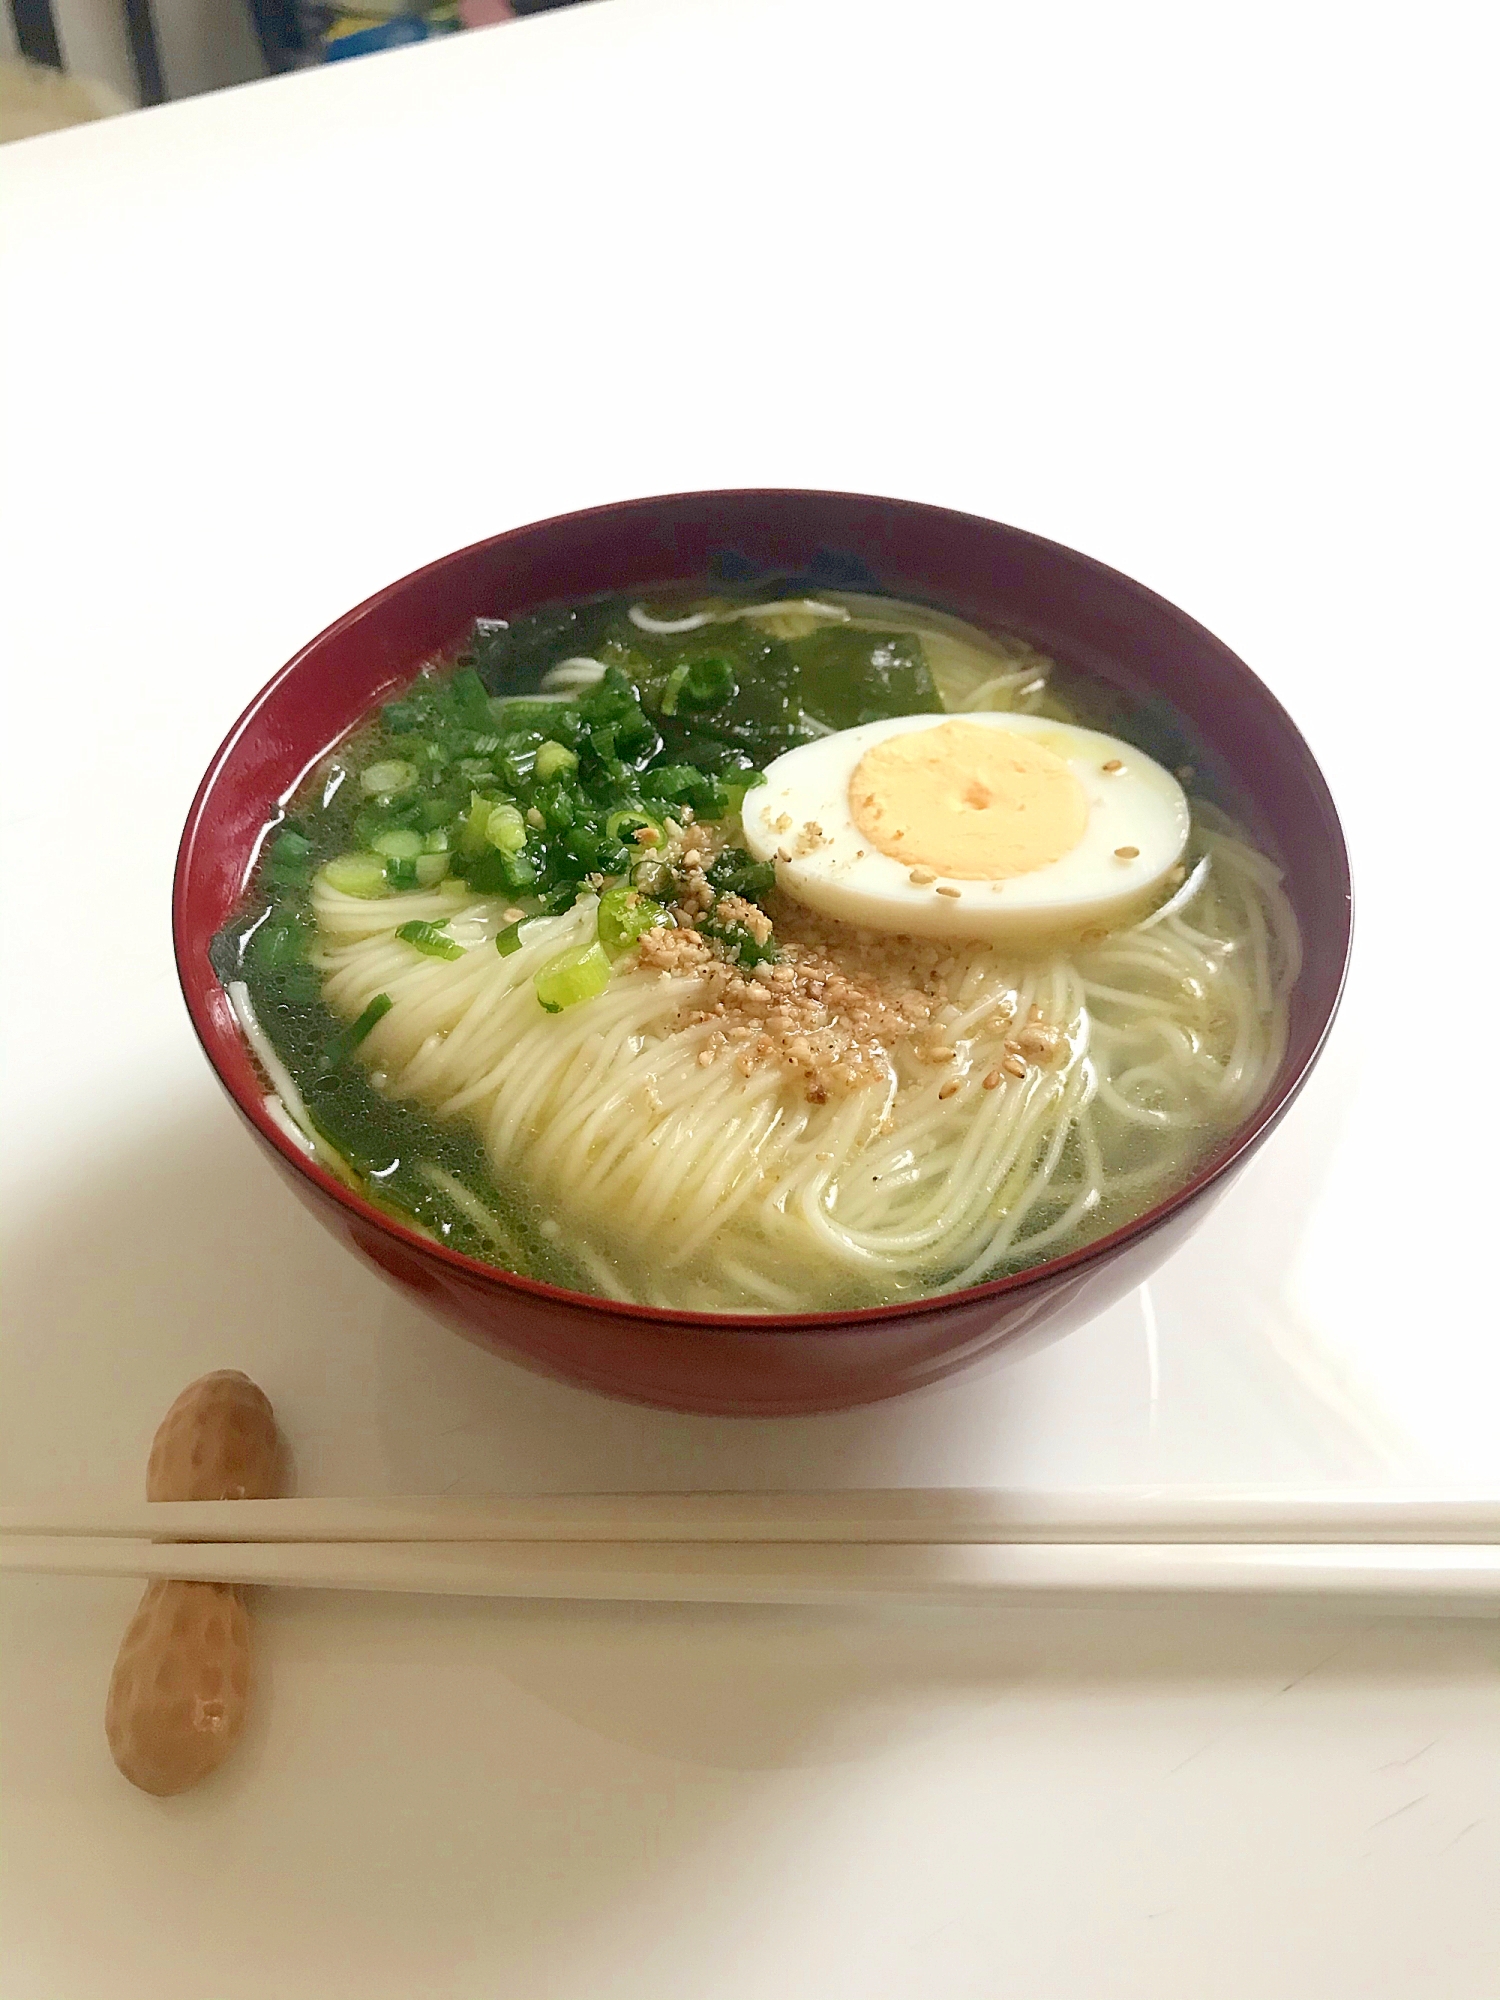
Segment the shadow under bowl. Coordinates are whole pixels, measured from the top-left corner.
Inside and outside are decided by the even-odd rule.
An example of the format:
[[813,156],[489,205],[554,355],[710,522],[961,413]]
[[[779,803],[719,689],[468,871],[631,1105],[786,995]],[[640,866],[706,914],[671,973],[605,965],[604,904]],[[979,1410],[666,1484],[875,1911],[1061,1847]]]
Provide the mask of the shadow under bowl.
[[[685,1411],[754,1415],[811,1413],[893,1397],[951,1373],[1024,1334],[1060,1334],[1098,1313],[1143,1281],[1191,1230],[1284,1113],[1315,1063],[1338,1007],[1351,941],[1351,895],[1347,851],[1326,782],[1288,715],[1247,666],[1201,626],[1154,593],[1083,555],[1010,526],[913,502],[803,490],[736,490],[639,499],[523,527],[449,555],[380,591],[311,641],[252,702],[221,746],[195,798],[180,846],[173,899],[177,968],[193,1025],[222,1084],[263,1148],[322,1222],[402,1291],[465,1335],[538,1371],[618,1397]],[[1305,945],[1285,1056],[1263,1100],[1179,1191],[1125,1227],[1033,1270],[954,1293],[862,1311],[753,1316],[659,1311],[566,1291],[474,1261],[391,1219],[303,1155],[266,1112],[264,1087],[209,958],[210,942],[241,901],[268,818],[324,753],[427,660],[452,648],[475,616],[511,616],[545,602],[707,578],[728,559],[752,571],[799,574],[932,603],[983,628],[1015,634],[1137,705],[1162,704],[1179,719],[1210,782],[1280,861]]]

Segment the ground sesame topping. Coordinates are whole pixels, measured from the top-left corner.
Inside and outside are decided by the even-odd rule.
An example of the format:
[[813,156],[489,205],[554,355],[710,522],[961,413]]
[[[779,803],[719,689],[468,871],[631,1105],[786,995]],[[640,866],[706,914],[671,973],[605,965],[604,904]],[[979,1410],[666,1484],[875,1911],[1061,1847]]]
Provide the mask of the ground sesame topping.
[[[917,1087],[924,1071],[955,1061],[959,1054],[947,1023],[961,1018],[949,980],[963,981],[968,965],[942,943],[848,927],[776,899],[775,921],[757,905],[713,892],[700,873],[680,878],[675,928],[647,932],[638,945],[640,966],[664,979],[691,978],[695,984],[680,1016],[680,1029],[705,1036],[693,1057],[705,1069],[721,1054],[746,1078],[766,1069],[781,1069],[812,1104],[871,1085]],[[779,960],[743,969],[727,955],[724,945],[695,927],[708,908],[715,925],[741,925],[761,943],[774,940]],[[1029,1062],[1048,1063],[1061,1047],[1061,1035],[1037,1020],[1012,1037],[1006,1053],[1025,1075]],[[1001,988],[986,1015],[964,1032],[986,1041],[1006,1033],[1018,1013],[1014,994]]]

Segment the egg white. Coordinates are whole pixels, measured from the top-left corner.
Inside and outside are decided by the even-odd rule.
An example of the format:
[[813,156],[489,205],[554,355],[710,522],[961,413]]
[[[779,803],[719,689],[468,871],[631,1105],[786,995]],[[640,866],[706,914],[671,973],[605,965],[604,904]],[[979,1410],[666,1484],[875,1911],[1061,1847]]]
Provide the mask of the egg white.
[[[1184,850],[1190,830],[1189,803],[1175,778],[1142,752],[1109,735],[1027,714],[981,711],[904,716],[857,726],[792,750],[768,765],[765,784],[746,793],[742,811],[746,846],[757,859],[776,861],[778,886],[793,900],[847,923],[888,933],[995,940],[1020,946],[1053,942],[1092,927],[1112,928],[1148,906]],[[938,876],[932,884],[913,884],[910,865],[879,852],[853,822],[849,802],[850,779],[869,748],[890,737],[933,728],[954,720],[1031,736],[1066,763],[1082,787],[1089,814],[1084,833],[1073,849],[1056,861],[999,883]],[[1131,846],[1138,854],[1120,859],[1115,850]],[[1121,768],[1107,773],[1102,767],[1115,759]]]

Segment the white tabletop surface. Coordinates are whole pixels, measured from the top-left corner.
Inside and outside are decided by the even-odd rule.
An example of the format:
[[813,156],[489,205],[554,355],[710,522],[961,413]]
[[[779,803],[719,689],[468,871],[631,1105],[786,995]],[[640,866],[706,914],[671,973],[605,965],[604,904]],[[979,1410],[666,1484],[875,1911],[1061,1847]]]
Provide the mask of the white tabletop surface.
[[[4,1495],[131,1493],[156,1418],[191,1375],[243,1366],[274,1398],[306,1493],[630,1487],[1500,1480],[1492,1150],[1483,857],[1493,849],[1493,350],[1485,303],[1480,9],[830,5],[622,0],[134,116],[5,150],[3,620],[6,671]],[[299,643],[375,586],[452,547],[547,513],[648,491],[793,483],[896,493],[996,515],[1082,548],[1160,588],[1250,659],[1302,723],[1341,801],[1358,871],[1357,965],[1343,1017],[1313,1083],[1238,1187],[1148,1289],[1051,1349],[880,1408],[811,1420],[741,1423],[645,1412],[537,1380],[436,1328],[337,1248],[257,1157],[200,1058],[175,990],[166,914],[174,843],[197,777],[237,709]],[[2,1610],[5,2000],[409,2000],[989,2000],[1490,1999],[1500,1985],[1500,1631],[1485,1625],[1237,1614],[673,1611],[284,1594],[259,1601],[262,1697],[242,1753],[198,1794],[159,1803],[128,1790],[105,1756],[99,1714],[131,1585],[7,1578]]]

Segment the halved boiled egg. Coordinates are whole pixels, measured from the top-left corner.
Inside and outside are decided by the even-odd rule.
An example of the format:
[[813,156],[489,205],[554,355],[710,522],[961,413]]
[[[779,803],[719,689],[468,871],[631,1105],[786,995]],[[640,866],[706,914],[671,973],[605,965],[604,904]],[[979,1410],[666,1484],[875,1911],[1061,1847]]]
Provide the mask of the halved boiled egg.
[[760,860],[775,859],[779,887],[794,900],[852,925],[893,933],[992,939],[1021,945],[1056,941],[1091,927],[1114,927],[1150,906],[1183,853],[1190,827],[1189,805],[1176,779],[1142,752],[1109,735],[1027,714],[974,712],[948,716],[910,715],[857,726],[794,749],[768,765],[765,784],[747,792],[742,807],[746,846]]

